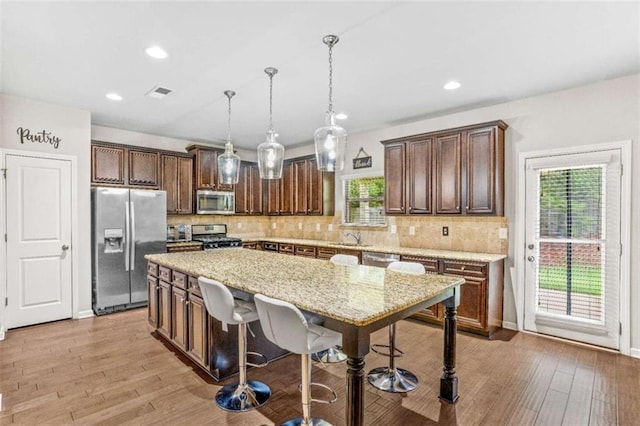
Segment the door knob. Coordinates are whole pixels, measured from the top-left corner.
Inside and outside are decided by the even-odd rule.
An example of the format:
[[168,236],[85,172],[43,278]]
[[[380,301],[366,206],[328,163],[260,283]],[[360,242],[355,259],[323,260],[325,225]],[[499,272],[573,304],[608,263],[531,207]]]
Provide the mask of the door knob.
[[528,256],[527,259],[528,261],[533,262],[535,260],[534,256]]
[[526,247],[528,247],[528,249],[533,249],[535,248],[534,244],[530,244]]
[[65,244],[66,245],[62,245],[62,250],[65,251],[69,249],[69,246]]

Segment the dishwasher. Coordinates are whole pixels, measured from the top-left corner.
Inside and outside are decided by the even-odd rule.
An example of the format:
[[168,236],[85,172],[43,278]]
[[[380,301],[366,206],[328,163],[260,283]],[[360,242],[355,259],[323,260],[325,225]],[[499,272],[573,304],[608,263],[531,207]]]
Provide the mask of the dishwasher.
[[381,253],[371,252],[362,252],[362,265],[375,266],[385,268],[392,262],[400,260],[400,255],[396,254]]

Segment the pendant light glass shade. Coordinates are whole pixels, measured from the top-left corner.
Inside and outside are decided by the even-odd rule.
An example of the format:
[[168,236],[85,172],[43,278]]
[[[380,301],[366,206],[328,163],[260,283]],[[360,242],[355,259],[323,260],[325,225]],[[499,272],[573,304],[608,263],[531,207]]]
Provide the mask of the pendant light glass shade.
[[332,58],[332,48],[339,40],[338,36],[332,35],[328,35],[323,38],[323,42],[329,47],[329,106],[326,115],[325,126],[318,128],[314,134],[315,148],[318,170],[323,171],[330,172],[342,170],[344,166],[344,154],[346,146],[347,136],[346,130],[336,124],[335,114],[333,110],[332,94],[333,90],[332,77],[333,73]]
[[316,130],[314,134],[315,148],[318,170],[323,171],[332,172],[338,170],[342,170],[344,166],[344,154],[346,146],[347,136],[346,130],[336,124],[335,114],[330,110],[326,116],[326,125]]
[[273,76],[279,71],[275,68],[269,67],[264,70],[270,79],[270,96],[269,100],[270,104],[270,123],[265,142],[261,143],[257,148],[258,165],[260,178],[265,179],[280,179],[282,176],[284,156],[284,146],[277,142],[277,136],[273,129],[272,120],[272,104],[273,82]]
[[234,91],[228,90],[224,92],[228,99],[228,129],[227,140],[225,144],[225,152],[217,157],[218,179],[218,184],[237,184],[239,179],[240,163],[240,157],[233,152],[233,147],[231,140],[230,120],[231,116],[231,98],[235,95]]

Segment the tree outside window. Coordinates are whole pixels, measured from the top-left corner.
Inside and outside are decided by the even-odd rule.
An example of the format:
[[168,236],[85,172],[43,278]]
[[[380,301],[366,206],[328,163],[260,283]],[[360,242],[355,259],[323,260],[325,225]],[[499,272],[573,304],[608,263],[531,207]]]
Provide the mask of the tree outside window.
[[385,225],[384,204],[384,177],[359,178],[345,181],[345,202],[344,223],[358,225]]

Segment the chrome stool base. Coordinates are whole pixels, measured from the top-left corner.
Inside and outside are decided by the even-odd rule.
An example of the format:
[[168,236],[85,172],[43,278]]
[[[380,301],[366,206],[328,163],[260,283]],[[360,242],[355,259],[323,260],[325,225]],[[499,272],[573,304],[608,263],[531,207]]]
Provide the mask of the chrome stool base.
[[387,367],[379,367],[372,370],[368,373],[368,380],[371,385],[380,390],[393,393],[403,393],[412,391],[418,386],[418,378],[412,373],[406,370],[397,368],[392,371]]
[[331,347],[326,350],[311,354],[311,358],[315,361],[326,363],[337,363],[345,361],[347,359],[347,355],[339,349],[335,347]]
[[237,382],[226,385],[218,391],[215,397],[216,404],[223,410],[234,412],[245,412],[262,406],[271,397],[271,390],[267,385],[259,381],[249,380],[245,385],[241,385]]
[[332,424],[323,419],[315,418],[311,418],[308,424],[303,423],[303,417],[293,418],[282,423],[282,426],[298,426],[302,425],[305,426],[307,425],[312,426],[332,426]]

